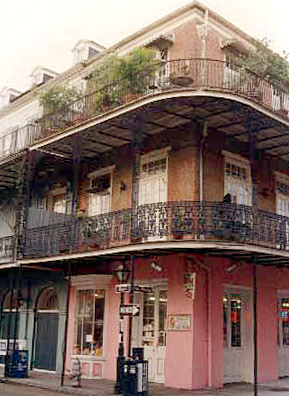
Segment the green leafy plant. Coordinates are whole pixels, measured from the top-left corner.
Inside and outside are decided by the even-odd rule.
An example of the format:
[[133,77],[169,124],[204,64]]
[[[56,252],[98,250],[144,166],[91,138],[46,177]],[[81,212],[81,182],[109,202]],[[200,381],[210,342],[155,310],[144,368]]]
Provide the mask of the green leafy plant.
[[75,101],[80,99],[83,95],[82,90],[75,87],[71,87],[65,84],[55,83],[41,93],[39,98],[40,102],[44,109],[45,113],[53,112],[64,108],[68,106]]
[[255,45],[255,49],[250,51],[249,54],[244,54],[237,56],[236,61],[238,64],[249,71],[253,72],[257,76],[261,78],[269,81],[276,86],[280,87],[282,81],[289,79],[289,72],[287,58],[288,60],[288,54],[284,52],[283,57],[273,52],[270,46],[269,40],[265,38],[259,41]]
[[89,79],[91,85],[91,89],[96,92],[95,95],[95,101],[96,107],[107,106],[116,103],[121,103],[121,100],[124,95],[133,94],[141,94],[146,92],[150,77],[154,77],[157,70],[160,64],[156,57],[156,51],[148,48],[137,48],[125,57],[121,58],[113,54],[106,57],[96,67]]

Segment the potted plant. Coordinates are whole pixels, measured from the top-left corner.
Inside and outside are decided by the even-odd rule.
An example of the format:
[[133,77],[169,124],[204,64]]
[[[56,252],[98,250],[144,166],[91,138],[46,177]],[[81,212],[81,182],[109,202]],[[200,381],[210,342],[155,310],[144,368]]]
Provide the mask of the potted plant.
[[89,78],[90,90],[95,92],[94,97],[95,109],[99,111],[105,111],[115,105],[119,105],[135,99],[146,92],[150,84],[150,79],[156,77],[156,72],[160,64],[156,57],[156,51],[148,48],[137,48],[125,57],[121,58],[113,54],[106,57],[97,65],[94,71]]
[[255,49],[246,54],[241,54],[236,57],[236,62],[243,68],[244,82],[247,88],[247,93],[258,101],[261,97],[262,93],[260,87],[260,81],[265,80],[271,83],[277,90],[282,88],[282,81],[288,81],[289,77],[288,64],[287,59],[289,54],[283,53],[282,57],[271,50],[269,41],[266,38],[256,42],[254,44]]
[[188,63],[183,63],[179,65],[175,65],[177,66],[174,71],[173,69],[170,75],[170,80],[172,84],[180,86],[185,87],[189,86],[194,82],[192,76],[192,72],[191,68],[186,64]]
[[58,111],[66,108],[74,102],[80,99],[83,95],[82,90],[72,86],[71,87],[66,84],[54,83],[46,89],[41,93],[39,98],[40,102],[44,109],[44,113],[50,113]]

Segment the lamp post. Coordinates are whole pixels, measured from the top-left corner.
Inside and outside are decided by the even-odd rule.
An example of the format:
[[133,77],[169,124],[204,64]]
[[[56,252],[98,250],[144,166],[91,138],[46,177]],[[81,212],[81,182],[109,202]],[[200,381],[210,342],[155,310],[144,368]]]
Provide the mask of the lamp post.
[[[117,379],[114,388],[114,393],[118,394],[121,393],[121,378],[120,371],[121,365],[124,360],[124,346],[123,342],[124,324],[124,316],[120,312],[119,317],[119,344],[118,348],[117,367]],[[115,270],[115,275],[117,279],[120,284],[124,284],[128,282],[130,275],[130,271],[124,263],[120,263]],[[120,305],[124,305],[124,293],[122,290],[120,293]]]

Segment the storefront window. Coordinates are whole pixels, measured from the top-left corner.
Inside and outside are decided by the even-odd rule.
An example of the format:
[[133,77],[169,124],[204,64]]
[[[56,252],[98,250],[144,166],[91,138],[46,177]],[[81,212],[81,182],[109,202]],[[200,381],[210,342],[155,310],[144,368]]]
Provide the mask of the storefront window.
[[288,346],[289,344],[289,298],[282,298],[281,301],[280,308],[281,312],[280,310],[282,333],[282,342],[284,346]]
[[143,345],[146,346],[153,346],[154,344],[154,336],[155,324],[154,320],[155,304],[155,295],[152,291],[151,293],[145,293],[144,296],[144,300],[143,321]]
[[105,290],[78,290],[76,296],[77,300],[76,317],[76,332],[75,353],[82,355],[91,355],[102,356],[103,348],[103,328],[104,314],[105,294]]

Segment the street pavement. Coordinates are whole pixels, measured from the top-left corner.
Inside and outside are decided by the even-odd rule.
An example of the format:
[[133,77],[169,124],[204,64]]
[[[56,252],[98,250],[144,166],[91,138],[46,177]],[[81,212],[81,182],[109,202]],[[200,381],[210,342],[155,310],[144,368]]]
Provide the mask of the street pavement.
[[[8,384],[0,383],[0,396],[54,396],[56,395],[55,391],[51,391],[29,386],[12,384]],[[61,394],[68,395],[67,393],[63,393]]]

